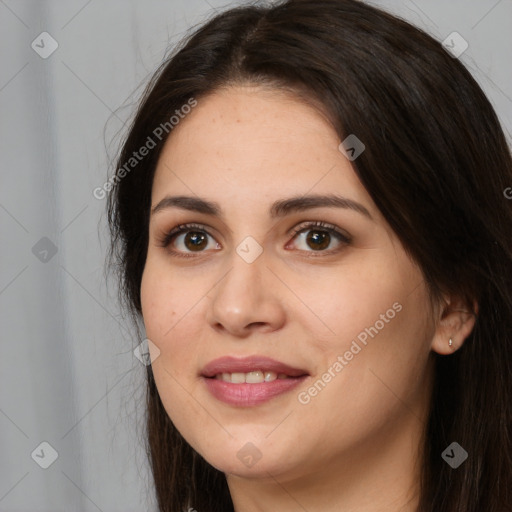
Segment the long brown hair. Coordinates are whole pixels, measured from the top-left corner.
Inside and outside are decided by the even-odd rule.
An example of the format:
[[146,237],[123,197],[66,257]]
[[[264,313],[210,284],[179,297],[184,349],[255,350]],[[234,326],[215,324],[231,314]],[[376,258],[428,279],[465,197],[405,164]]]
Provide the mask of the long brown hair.
[[[250,83],[294,91],[304,99],[323,106],[341,140],[354,133],[367,147],[352,165],[359,178],[411,257],[420,265],[433,296],[447,290],[479,304],[474,330],[460,349],[451,356],[435,355],[435,377],[429,420],[426,426],[419,512],[511,512],[512,508],[512,203],[503,192],[512,185],[512,161],[507,142],[491,104],[465,67],[428,34],[404,21],[358,0],[289,0],[269,6],[237,7],[216,15],[186,39],[158,69],[146,89],[117,161],[115,184],[107,201],[112,240],[111,257],[118,267],[123,299],[138,319],[141,315],[140,286],[147,251],[151,189],[156,164],[167,136],[154,138],[155,146],[129,173],[120,171],[154,131],[193,97],[200,105],[201,97],[223,86]],[[234,510],[224,474],[215,469],[188,445],[168,417],[160,399],[150,365],[147,369],[147,445],[160,512],[181,512],[191,507],[201,512],[230,511]],[[454,440],[468,452],[469,458],[455,471],[440,456]]]

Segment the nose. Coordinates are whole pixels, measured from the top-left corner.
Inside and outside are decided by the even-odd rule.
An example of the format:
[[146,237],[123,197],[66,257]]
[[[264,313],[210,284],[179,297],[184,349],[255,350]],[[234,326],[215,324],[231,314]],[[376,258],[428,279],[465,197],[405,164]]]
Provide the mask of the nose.
[[208,294],[210,300],[207,313],[207,322],[216,331],[241,338],[247,337],[254,331],[262,333],[270,332],[280,329],[285,323],[286,313],[280,288],[280,282],[268,267],[264,251],[255,261],[248,263],[233,250],[233,256],[230,260],[228,270]]

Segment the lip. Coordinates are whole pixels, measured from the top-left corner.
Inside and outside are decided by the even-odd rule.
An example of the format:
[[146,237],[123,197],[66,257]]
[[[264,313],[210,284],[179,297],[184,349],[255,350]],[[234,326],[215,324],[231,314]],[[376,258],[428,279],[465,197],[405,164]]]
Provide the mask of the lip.
[[292,367],[279,361],[263,356],[253,356],[241,358],[227,356],[213,360],[204,367],[201,373],[203,377],[209,378],[221,373],[246,373],[259,370],[266,370],[285,374],[290,377],[298,377],[308,375],[307,370]]
[[[291,390],[303,382],[309,376],[308,372],[302,369],[292,367],[286,364],[264,356],[253,356],[244,358],[224,357],[211,361],[202,370],[201,377],[206,387],[214,398],[230,405],[238,407],[252,407],[266,402]],[[285,379],[277,379],[273,381],[260,383],[231,383],[213,378],[220,373],[246,373],[257,370],[272,371],[278,374],[285,374],[289,377]]]

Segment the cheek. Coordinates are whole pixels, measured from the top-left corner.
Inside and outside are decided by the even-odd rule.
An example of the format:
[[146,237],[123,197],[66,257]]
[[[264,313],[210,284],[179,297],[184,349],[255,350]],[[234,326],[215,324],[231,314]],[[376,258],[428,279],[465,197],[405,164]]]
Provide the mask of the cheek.
[[184,367],[197,366],[198,354],[205,327],[206,308],[210,300],[206,295],[212,285],[207,276],[199,274],[193,277],[177,268],[171,268],[165,257],[150,251],[142,277],[140,290],[142,314],[147,336],[161,351],[161,359],[165,362],[165,366],[180,374]]
[[[141,282],[141,297],[142,315],[147,337],[160,350],[157,358],[152,354],[153,360],[153,371],[157,385],[162,373],[169,372],[168,378],[172,381],[171,374],[178,378],[187,361],[192,357],[194,350],[191,340],[198,339],[190,329],[194,329],[194,323],[190,321],[195,311],[190,307],[196,302],[189,292],[161,265],[157,265],[149,258]],[[167,384],[164,389],[169,389]],[[179,361],[179,366],[175,363]]]
[[[377,439],[386,432],[392,432],[411,411],[419,411],[426,390],[427,362],[429,353],[428,332],[420,306],[426,298],[421,287],[412,294],[397,290],[384,295],[384,288],[366,296],[366,307],[360,302],[357,308],[340,298],[339,303],[345,305],[347,314],[340,314],[334,327],[338,336],[332,336],[329,344],[325,338],[321,353],[321,362],[318,366],[314,381],[307,387],[301,390],[299,411],[306,431],[319,431],[319,449],[329,453],[338,449],[342,450],[364,439]],[[332,323],[336,318],[334,314],[330,317]],[[385,320],[381,320],[380,314],[384,315]]]
[[189,437],[194,431],[191,419],[201,416],[201,411],[190,397],[190,389],[191,377],[195,377],[196,368],[200,353],[199,334],[200,326],[195,316],[201,311],[200,297],[204,294],[198,294],[198,287],[191,287],[190,283],[182,282],[176,274],[170,274],[164,265],[156,263],[149,257],[141,280],[141,294],[142,314],[147,336],[159,349],[158,357],[153,359],[152,368],[156,386],[166,412],[180,432],[185,432],[187,441],[194,443],[194,439]]
[[[424,380],[433,332],[433,327],[429,322],[426,309],[427,293],[426,287],[422,284],[411,292],[408,288],[375,288],[373,293],[365,294],[359,291],[367,299],[359,302],[360,308],[352,310],[351,316],[347,316],[347,329],[341,339],[337,354],[331,356],[343,355],[345,360],[351,359],[343,369],[343,391],[352,393],[353,403],[359,403],[364,411],[391,411],[393,406],[401,400],[414,402],[421,391],[421,384]],[[344,327],[339,324],[340,330]]]
[[[316,286],[314,294],[309,296],[317,314],[325,324],[321,332],[328,334],[316,337],[316,376],[330,381],[324,388],[321,382],[317,387],[321,389],[322,398],[315,399],[318,412],[331,410],[333,415],[337,416],[336,408],[331,409],[328,402],[336,403],[339,396],[345,396],[344,401],[364,416],[379,411],[392,411],[396,400],[390,388],[401,397],[414,399],[414,394],[420,392],[421,382],[424,378],[433,330],[428,314],[428,294],[421,272],[408,261],[390,256],[377,262],[342,272],[326,286]],[[335,377],[325,374],[330,368]],[[339,355],[343,358],[340,364]]]
[[307,315],[311,320],[311,328],[314,322],[321,328],[320,332],[321,348],[328,351],[334,349],[338,351],[342,349],[361,333],[378,322],[378,327],[382,330],[381,314],[388,320],[390,316],[393,320],[384,324],[384,330],[388,330],[389,325],[398,323],[393,319],[398,315],[392,304],[398,303],[402,305],[406,296],[422,279],[414,270],[404,265],[400,267],[396,258],[390,257],[380,251],[378,259],[369,254],[352,258],[336,270],[326,269],[314,276],[309,276],[294,285],[298,296],[302,297],[315,315]]
[[173,294],[167,293],[165,283],[158,279],[155,273],[149,272],[145,270],[141,284],[141,300],[142,314],[147,336],[150,339],[159,347],[163,333],[170,328],[176,320],[177,313],[172,300]]
[[193,297],[198,294],[190,284],[179,279],[179,274],[171,272],[165,262],[156,257],[152,257],[150,251],[142,277],[140,294],[141,300],[142,314],[147,335],[159,347],[167,339],[172,340],[174,331],[196,300]]

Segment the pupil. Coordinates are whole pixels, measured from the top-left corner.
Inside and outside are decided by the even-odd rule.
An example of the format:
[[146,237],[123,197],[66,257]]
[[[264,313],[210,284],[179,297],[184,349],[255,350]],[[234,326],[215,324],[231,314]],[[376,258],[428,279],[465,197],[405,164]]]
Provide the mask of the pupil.
[[[202,243],[204,243],[206,239],[205,233],[195,232],[188,232],[185,238],[185,244],[188,249],[195,251],[199,250],[204,247],[202,247]],[[191,245],[188,243],[191,242]]]
[[[330,234],[326,232],[315,231],[311,231],[307,238],[307,243],[313,241],[313,244],[317,244],[316,247],[311,247],[314,249],[323,249],[329,245],[330,239]],[[317,243],[320,242],[320,244]]]

